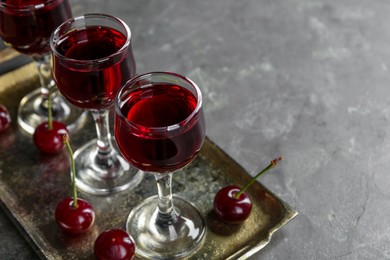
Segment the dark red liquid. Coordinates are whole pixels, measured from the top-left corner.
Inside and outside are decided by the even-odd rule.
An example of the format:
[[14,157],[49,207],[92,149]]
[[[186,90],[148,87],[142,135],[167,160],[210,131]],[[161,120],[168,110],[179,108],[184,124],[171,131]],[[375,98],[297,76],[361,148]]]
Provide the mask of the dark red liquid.
[[[67,19],[72,17],[71,9],[67,0],[55,0],[49,4],[47,3],[41,7],[35,7],[35,9],[31,10],[26,9],[26,6],[34,5],[38,5],[49,1],[37,0],[18,0],[14,1],[8,0],[2,0],[0,6],[0,35],[4,41],[18,51],[27,55],[41,55],[50,52],[49,39],[54,29]],[[3,3],[9,4],[9,6],[3,5]]]
[[[174,171],[184,166],[193,160],[200,149],[203,143],[205,135],[205,124],[202,109],[187,124],[182,123],[194,110],[197,104],[196,97],[187,89],[173,85],[163,84],[159,84],[152,87],[143,88],[133,92],[130,99],[121,107],[122,114],[131,122],[138,125],[136,128],[130,127],[125,119],[116,115],[114,129],[117,142],[122,153],[127,160],[139,169],[149,172],[157,172],[162,173]],[[180,123],[184,124],[178,129],[156,133],[149,127],[165,127]]]
[[[80,30],[74,30],[56,46],[56,50],[62,55],[67,58],[78,60],[78,62],[67,61],[56,55],[53,56],[54,66],[53,72],[55,80],[60,91],[67,99],[71,103],[81,108],[90,109],[103,109],[112,105],[117,92],[122,85],[135,75],[135,62],[130,46],[126,52],[109,59],[107,61],[92,65],[89,61],[103,58],[114,54],[126,43],[126,37],[118,31],[110,28],[98,26],[93,26]],[[84,65],[82,61],[85,61]]]

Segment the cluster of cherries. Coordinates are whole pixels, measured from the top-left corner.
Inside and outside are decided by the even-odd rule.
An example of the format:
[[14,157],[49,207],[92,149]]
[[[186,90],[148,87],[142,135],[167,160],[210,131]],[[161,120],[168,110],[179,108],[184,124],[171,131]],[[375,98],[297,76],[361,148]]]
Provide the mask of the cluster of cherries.
[[[71,160],[73,197],[67,197],[60,201],[55,210],[55,219],[60,228],[65,232],[73,235],[87,232],[93,225],[95,218],[95,211],[91,204],[84,200],[77,197],[77,189],[75,183],[75,166],[73,156],[73,152],[70,146],[67,135],[63,134],[63,141],[69,152]],[[109,259],[116,260],[133,259],[135,252],[135,244],[133,238],[128,233],[121,229],[109,229],[100,234],[95,241],[94,248],[94,253],[97,259]]]
[[[64,233],[75,235],[87,232],[93,226],[95,219],[95,211],[92,205],[86,200],[78,198],[77,194],[77,190],[75,182],[75,166],[73,153],[69,141],[69,133],[66,126],[61,122],[56,121],[52,119],[51,98],[51,93],[49,93],[48,104],[48,121],[44,122],[37,126],[34,132],[33,137],[34,144],[42,153],[51,155],[60,153],[66,147],[69,153],[71,161],[72,185],[73,197],[67,197],[61,200],[56,207],[54,216],[57,224]],[[94,253],[97,259],[110,259],[114,260],[133,259],[135,252],[135,244],[133,239],[125,230],[113,228],[105,231],[100,234],[95,241],[94,248]],[[10,116],[8,121],[3,120],[4,111],[9,112],[4,108],[0,106],[0,130],[5,127],[5,122],[10,122]]]
[[[55,219],[60,228],[66,233],[74,235],[87,232],[91,227],[95,220],[95,212],[91,204],[84,200],[77,197],[77,189],[75,183],[75,166],[73,156],[73,152],[69,143],[69,134],[67,128],[63,123],[52,120],[51,109],[51,101],[49,92],[48,109],[48,121],[40,124],[35,130],[33,137],[34,143],[39,150],[46,154],[56,154],[62,151],[66,147],[70,155],[72,175],[72,183],[73,197],[67,197],[60,201],[57,206],[55,212]],[[217,192],[214,199],[214,211],[219,218],[224,222],[230,224],[239,224],[246,220],[249,216],[252,208],[252,203],[248,195],[245,191],[253,184],[258,177],[275,166],[283,158],[281,157],[275,159],[241,188],[235,185],[225,186]],[[105,231],[100,234],[95,241],[94,248],[94,253],[97,259],[133,259],[136,247],[133,238],[125,230],[113,228]],[[4,131],[10,126],[11,122],[10,114],[5,106],[0,105],[0,133]]]

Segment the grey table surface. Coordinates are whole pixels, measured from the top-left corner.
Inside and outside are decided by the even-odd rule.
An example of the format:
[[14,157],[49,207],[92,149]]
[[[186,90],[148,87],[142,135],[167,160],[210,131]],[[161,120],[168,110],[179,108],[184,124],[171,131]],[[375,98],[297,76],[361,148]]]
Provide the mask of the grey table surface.
[[[390,2],[385,0],[158,0],[70,0],[75,15],[91,12],[110,13],[123,19],[131,28],[138,73],[160,70],[174,71],[189,77],[199,85],[203,93],[208,136],[251,174],[255,173],[276,156],[283,155],[286,159],[280,166],[280,174],[267,174],[259,181],[298,211],[299,215],[274,235],[270,243],[251,259],[390,259],[390,59]],[[0,259],[35,259],[36,255],[5,214],[0,211]]]

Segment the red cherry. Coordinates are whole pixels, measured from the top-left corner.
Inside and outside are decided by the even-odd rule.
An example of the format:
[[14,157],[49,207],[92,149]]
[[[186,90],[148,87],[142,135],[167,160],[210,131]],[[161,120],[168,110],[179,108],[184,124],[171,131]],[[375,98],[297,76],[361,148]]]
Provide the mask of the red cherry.
[[250,214],[252,208],[252,204],[250,199],[244,191],[237,199],[233,196],[240,191],[240,188],[232,185],[233,186],[227,186],[218,191],[214,199],[214,209],[217,216],[222,220],[227,223],[232,224],[237,224],[242,222],[248,218]]
[[135,244],[133,239],[128,233],[121,229],[112,229],[103,232],[99,235],[95,242],[94,247],[94,254],[98,260],[108,259],[113,260],[130,260],[134,258],[135,250]]
[[92,206],[86,201],[82,199],[77,199],[77,207],[74,207],[74,198],[68,197],[59,202],[55,211],[55,218],[57,223],[64,232],[71,234],[78,234],[86,232],[93,224],[95,219],[95,212]]
[[2,132],[4,131],[10,126],[11,122],[11,118],[10,114],[8,110],[4,105],[0,105],[0,132]]
[[252,204],[250,199],[245,192],[256,180],[256,179],[269,170],[277,165],[283,158],[279,157],[270,162],[270,164],[261,171],[247,182],[241,190],[238,186],[227,186],[218,191],[214,199],[214,210],[217,216],[223,221],[227,223],[233,224],[237,224],[242,222],[248,218],[250,214],[252,208]]
[[56,154],[60,152],[64,147],[63,136],[68,135],[68,131],[66,127],[63,123],[56,121],[52,121],[52,129],[49,129],[49,123],[45,122],[41,123],[35,130],[33,137],[34,142],[37,148],[42,152],[48,154]]

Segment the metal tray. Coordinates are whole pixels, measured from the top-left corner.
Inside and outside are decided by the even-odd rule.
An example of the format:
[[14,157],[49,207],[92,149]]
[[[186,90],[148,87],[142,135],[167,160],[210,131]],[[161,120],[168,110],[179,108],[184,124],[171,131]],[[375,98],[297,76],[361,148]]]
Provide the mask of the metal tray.
[[[12,127],[0,135],[0,204],[42,259],[93,259],[93,244],[99,233],[109,228],[124,228],[127,216],[131,209],[145,198],[157,194],[154,178],[147,175],[139,186],[134,191],[127,191],[111,196],[94,196],[79,192],[79,197],[86,199],[93,205],[96,211],[96,221],[93,228],[86,234],[78,236],[67,236],[58,229],[54,219],[54,210],[58,202],[63,198],[71,195],[71,189],[69,169],[69,158],[66,151],[58,155],[48,156],[40,154],[33,144],[31,137],[21,132],[16,123],[16,111],[20,99],[37,85],[38,81],[33,64],[28,64],[13,71],[0,76],[0,102],[9,108],[13,121]],[[250,179],[250,175],[239,165],[207,138],[199,155],[189,166],[173,175],[173,189],[175,193],[189,199],[200,209],[207,223],[206,243],[193,255],[188,259],[235,259],[248,257],[263,248],[268,243],[275,232],[299,214],[258,182],[250,188],[248,192],[253,201],[253,208],[250,218],[240,226],[226,225],[215,219],[212,209],[214,194],[222,187],[229,184],[242,185]],[[95,129],[89,116],[87,122],[78,132],[71,134],[70,141],[74,150],[87,141],[95,137]]]

